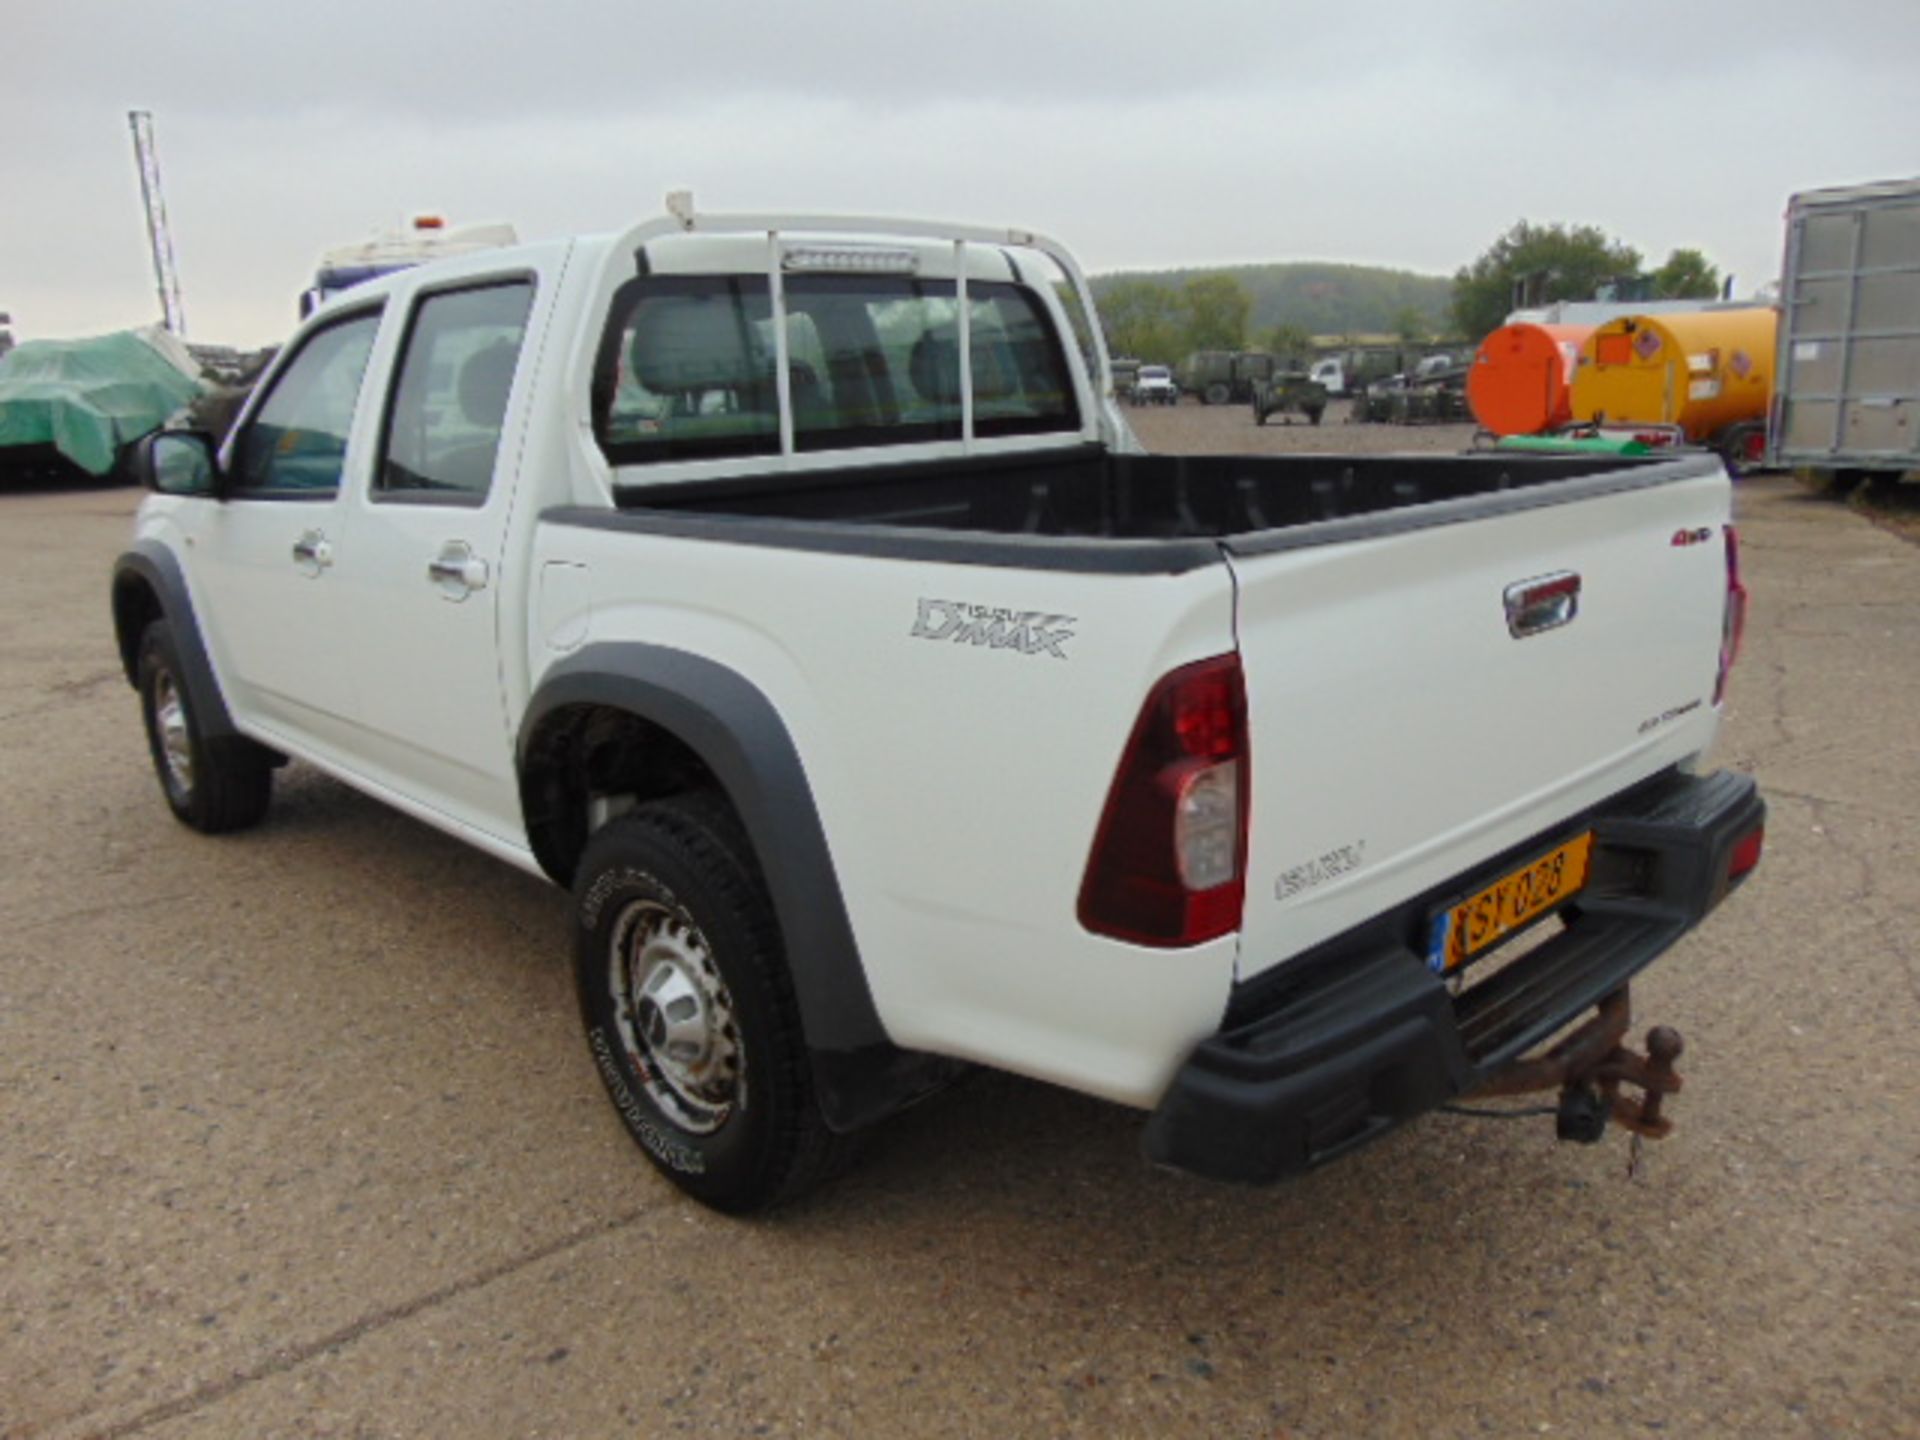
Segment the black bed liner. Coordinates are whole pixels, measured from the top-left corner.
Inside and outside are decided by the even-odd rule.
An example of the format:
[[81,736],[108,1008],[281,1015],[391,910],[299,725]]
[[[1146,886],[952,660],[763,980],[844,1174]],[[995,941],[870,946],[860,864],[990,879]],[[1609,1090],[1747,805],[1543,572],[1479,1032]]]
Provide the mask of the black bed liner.
[[1720,462],[1709,454],[1656,459],[1490,453],[1455,456],[1123,456],[1087,447],[1038,453],[619,487],[617,512],[570,506],[545,513],[551,523],[896,558],[1114,573],[1176,573],[1221,560],[1221,551],[1244,555],[1419,529],[1644,487],[1714,472]]

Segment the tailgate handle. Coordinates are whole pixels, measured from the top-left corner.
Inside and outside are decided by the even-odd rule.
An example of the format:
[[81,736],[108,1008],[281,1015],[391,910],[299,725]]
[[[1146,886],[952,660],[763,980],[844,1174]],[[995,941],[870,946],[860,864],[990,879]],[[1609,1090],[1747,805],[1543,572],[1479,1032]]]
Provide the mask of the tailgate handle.
[[1567,571],[1513,583],[1503,592],[1509,631],[1513,638],[1521,639],[1566,625],[1576,617],[1582,581],[1578,573]]

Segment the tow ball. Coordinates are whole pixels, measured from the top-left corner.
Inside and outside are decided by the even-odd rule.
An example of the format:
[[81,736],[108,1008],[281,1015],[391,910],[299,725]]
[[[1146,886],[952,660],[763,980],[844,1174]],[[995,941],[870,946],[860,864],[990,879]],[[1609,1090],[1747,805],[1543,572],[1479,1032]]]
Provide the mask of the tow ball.
[[[1644,1055],[1628,1047],[1624,1040],[1632,1020],[1629,988],[1624,985],[1601,1001],[1597,1013],[1543,1054],[1516,1062],[1473,1091],[1474,1099],[1559,1090],[1555,1132],[1560,1140],[1595,1143],[1602,1139],[1609,1121],[1647,1139],[1663,1139],[1672,1129],[1672,1120],[1662,1113],[1664,1098],[1681,1090],[1682,1078],[1673,1067],[1685,1048],[1681,1035],[1671,1027],[1657,1026],[1647,1031]],[[1641,1091],[1639,1097],[1621,1093],[1623,1085]]]

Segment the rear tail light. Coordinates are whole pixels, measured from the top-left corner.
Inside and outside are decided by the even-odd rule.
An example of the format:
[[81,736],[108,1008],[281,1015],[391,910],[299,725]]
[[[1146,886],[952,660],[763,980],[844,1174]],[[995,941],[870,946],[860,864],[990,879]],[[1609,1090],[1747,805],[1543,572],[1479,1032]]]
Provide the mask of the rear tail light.
[[1762,855],[1764,844],[1764,827],[1760,827],[1746,834],[1736,841],[1730,853],[1727,875],[1730,884],[1738,881],[1758,866]]
[[1229,654],[1171,671],[1146,699],[1116,773],[1096,836],[1079,899],[1079,919],[1088,930],[1142,945],[1169,948],[1194,945],[1238,929],[1243,909],[1249,778],[1243,675],[1237,654]]
[[1713,703],[1719,705],[1724,698],[1730,672],[1739,655],[1743,641],[1748,603],[1748,592],[1741,578],[1738,534],[1735,527],[1729,524],[1724,527],[1726,562],[1726,590],[1722,639]]

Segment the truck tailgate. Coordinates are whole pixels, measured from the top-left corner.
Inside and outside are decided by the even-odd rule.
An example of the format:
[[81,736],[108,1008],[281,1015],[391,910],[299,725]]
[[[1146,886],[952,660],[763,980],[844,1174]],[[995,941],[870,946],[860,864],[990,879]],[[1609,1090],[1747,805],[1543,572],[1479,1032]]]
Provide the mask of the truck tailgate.
[[[1681,460],[1636,475],[1629,490],[1571,480],[1526,498],[1457,523],[1433,524],[1435,506],[1229,543],[1251,739],[1251,816],[1240,978],[1255,975],[1390,908],[1450,884],[1503,851],[1550,832],[1586,807],[1705,748],[1718,722],[1714,694],[1725,602],[1729,484],[1717,461]],[[1509,589],[1567,574],[1579,578],[1573,619],[1516,636],[1508,620]]]

